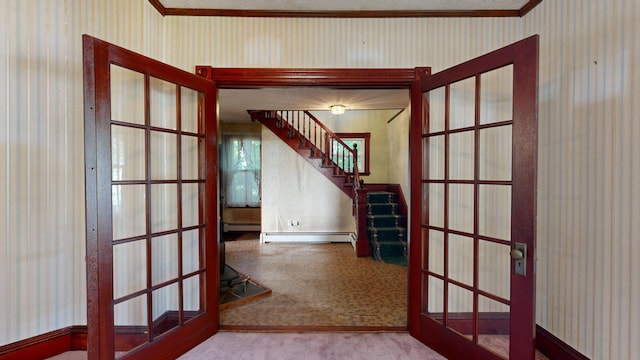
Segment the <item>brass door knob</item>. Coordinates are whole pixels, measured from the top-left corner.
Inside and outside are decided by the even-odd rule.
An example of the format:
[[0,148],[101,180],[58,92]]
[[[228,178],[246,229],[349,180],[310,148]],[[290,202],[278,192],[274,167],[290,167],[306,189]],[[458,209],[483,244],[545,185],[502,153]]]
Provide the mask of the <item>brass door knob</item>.
[[523,258],[523,253],[521,250],[514,248],[515,249],[511,249],[510,254],[511,258],[514,260],[519,260]]

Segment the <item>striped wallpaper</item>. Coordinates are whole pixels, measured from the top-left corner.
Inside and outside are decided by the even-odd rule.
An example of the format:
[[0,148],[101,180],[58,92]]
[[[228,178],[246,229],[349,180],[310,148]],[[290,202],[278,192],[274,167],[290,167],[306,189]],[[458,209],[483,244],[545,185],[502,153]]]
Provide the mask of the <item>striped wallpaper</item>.
[[634,260],[640,258],[640,141],[639,104],[637,97],[640,78],[640,43],[637,39],[637,27],[640,20],[640,3],[635,0],[619,1],[546,1],[524,18],[523,36],[539,32],[541,38],[540,61],[538,239],[537,317],[539,324],[592,359],[640,359],[640,272]]
[[633,95],[640,81],[640,44],[635,38],[640,17],[640,4],[635,0],[546,0],[522,19],[501,18],[495,19],[280,19],[205,17],[161,17],[147,1],[2,0],[3,10],[0,14],[0,267],[0,301],[6,310],[0,313],[0,345],[70,325],[85,324],[83,130],[81,36],[84,32],[190,71],[198,64],[222,67],[399,67],[432,66],[434,72],[536,33],[541,34],[538,223],[538,323],[592,359],[640,359],[640,311],[640,272],[631,263],[640,256],[640,221],[640,189],[635,180],[640,177],[638,102]]

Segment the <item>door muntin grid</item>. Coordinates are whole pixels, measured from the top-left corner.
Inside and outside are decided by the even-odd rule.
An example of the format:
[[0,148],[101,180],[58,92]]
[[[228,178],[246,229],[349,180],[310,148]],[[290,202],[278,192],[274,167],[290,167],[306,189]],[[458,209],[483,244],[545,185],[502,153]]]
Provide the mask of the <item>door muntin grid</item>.
[[423,196],[422,213],[422,276],[423,292],[422,313],[463,337],[494,352],[499,358],[508,358],[508,345],[505,352],[490,345],[496,340],[488,333],[502,332],[500,341],[508,340],[510,296],[510,260],[508,256],[511,242],[511,166],[512,146],[511,141],[513,96],[512,92],[513,67],[510,65],[434,89],[424,94],[425,100],[429,105],[429,120],[423,124],[422,137],[423,158],[422,181]]
[[114,318],[115,334],[124,331],[142,334],[134,345],[142,345],[176,327],[183,325],[205,310],[203,304],[205,265],[203,261],[205,223],[204,126],[200,107],[203,94],[195,90],[112,64],[110,68],[111,82],[111,137],[112,193]]

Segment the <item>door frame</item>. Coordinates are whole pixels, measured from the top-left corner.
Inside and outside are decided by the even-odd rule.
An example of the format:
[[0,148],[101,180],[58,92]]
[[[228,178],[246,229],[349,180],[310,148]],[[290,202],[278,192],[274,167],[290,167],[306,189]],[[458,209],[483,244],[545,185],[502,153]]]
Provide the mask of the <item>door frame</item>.
[[[419,73],[430,74],[430,67],[406,68],[357,68],[298,69],[284,68],[217,68],[206,65],[198,65],[195,70],[196,74],[214,81],[218,89],[250,89],[266,87],[280,88],[297,87],[325,87],[339,89],[406,89],[410,91],[413,87],[419,85],[420,81]],[[410,312],[408,308],[407,317],[407,329],[412,321],[409,316]],[[411,243],[411,236],[407,241]],[[408,304],[412,303],[407,298]],[[412,170],[408,169],[410,175]],[[242,327],[233,327],[237,329]],[[278,326],[276,329],[281,330]]]

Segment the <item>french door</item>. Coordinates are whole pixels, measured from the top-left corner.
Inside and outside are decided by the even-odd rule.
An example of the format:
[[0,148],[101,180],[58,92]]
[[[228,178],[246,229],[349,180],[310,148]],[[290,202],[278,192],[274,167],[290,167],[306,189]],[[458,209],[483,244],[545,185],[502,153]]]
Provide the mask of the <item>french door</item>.
[[535,354],[535,232],[536,196],[538,37],[534,36],[433,75],[420,72],[412,90],[411,161],[412,203],[409,274],[410,280],[409,328],[412,335],[451,359],[533,359]]
[[218,285],[217,209],[216,90],[213,82],[86,35],[83,39],[85,103],[85,130],[88,338],[89,359],[144,359],[175,358],[215,333],[218,328]]

